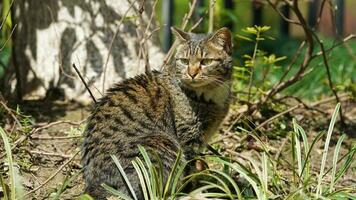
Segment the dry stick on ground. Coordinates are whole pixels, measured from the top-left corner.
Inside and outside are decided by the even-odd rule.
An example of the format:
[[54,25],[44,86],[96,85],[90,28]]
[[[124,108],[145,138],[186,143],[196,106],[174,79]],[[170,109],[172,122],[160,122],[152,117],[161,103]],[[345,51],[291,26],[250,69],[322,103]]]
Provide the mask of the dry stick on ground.
[[223,140],[234,136],[236,134],[231,134],[227,135],[225,134],[228,134],[236,123],[239,121],[244,114],[245,113],[240,113],[236,118],[231,124],[224,132],[224,133],[222,134],[227,136],[220,137],[219,139],[212,142],[209,144],[213,144],[223,141]]
[[80,79],[81,79],[82,83],[84,84],[92,99],[94,103],[98,103],[97,102],[94,96],[91,91],[86,82],[79,71],[74,63],[72,64],[74,65],[72,65]]
[[[254,129],[257,130],[258,130],[271,122],[276,119],[298,108],[304,105],[303,103],[300,103],[282,112],[275,115],[263,122]],[[318,101],[310,104],[308,107],[314,107],[318,105],[326,103],[330,101],[336,100],[336,97],[332,97],[324,99],[322,101]],[[343,100],[346,100],[350,98],[350,95],[346,93],[347,94],[344,94],[340,95],[338,100],[340,101],[342,97],[349,97]]]
[[120,30],[121,25],[122,25],[124,20],[131,9],[136,1],[133,1],[130,5],[129,7],[123,15],[119,22],[119,23],[113,37],[112,37],[109,48],[107,56],[104,67],[103,72],[102,92],[103,93],[105,92],[105,88],[106,76],[107,67],[111,52],[112,52],[113,45],[116,38]]
[[81,138],[84,136],[48,136],[50,137],[44,136],[32,136],[31,139],[36,140],[60,140],[75,139]]
[[8,107],[4,102],[0,101],[0,103],[2,106],[11,116],[21,129],[22,127],[22,126],[20,122],[17,118],[13,112],[13,110]]
[[[190,9],[188,13],[186,13],[183,19],[181,28],[183,31],[186,27],[188,23],[194,12],[197,2],[197,0],[193,0],[190,6]],[[170,61],[173,54],[174,50],[178,44],[178,43],[177,39],[172,45],[168,52],[167,53],[163,61],[161,68],[162,71],[169,62]]]
[[[14,150],[17,146],[23,142],[29,137],[33,134],[34,134],[40,131],[51,127],[56,125],[65,123],[68,124],[74,125],[78,125],[82,124],[85,120],[83,120],[78,122],[66,121],[59,121],[53,122],[37,128],[32,129],[28,134],[24,135],[23,135],[18,139],[16,140],[11,148],[11,150]],[[0,155],[0,158],[4,157],[7,154],[3,153],[4,154]]]
[[61,166],[48,178],[40,185],[38,186],[34,189],[26,193],[24,196],[26,196],[30,195],[30,194],[35,192],[41,188],[51,180],[66,166],[77,156],[75,155],[78,155],[80,151],[78,151],[69,159]]
[[52,156],[65,158],[69,158],[73,157],[73,155],[69,155],[56,153],[52,152],[45,152],[33,150],[32,151],[28,151],[30,152],[28,153],[41,155],[48,156]]

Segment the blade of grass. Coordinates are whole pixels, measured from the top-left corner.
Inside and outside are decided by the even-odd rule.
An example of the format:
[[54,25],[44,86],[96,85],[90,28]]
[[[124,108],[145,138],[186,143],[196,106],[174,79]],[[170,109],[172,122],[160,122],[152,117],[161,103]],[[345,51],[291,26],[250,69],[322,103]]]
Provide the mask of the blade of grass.
[[259,179],[253,173],[243,166],[238,163],[235,163],[233,164],[218,158],[213,158],[215,161],[223,163],[227,165],[234,170],[240,174],[250,183],[256,194],[258,199],[260,200],[264,200],[267,199],[264,195],[259,186],[261,183]]
[[318,181],[316,189],[316,197],[318,197],[322,192],[322,180],[323,178],[326,161],[329,145],[331,137],[333,130],[338,114],[338,112],[340,108],[340,104],[339,102],[336,106],[332,116],[331,121],[329,125],[327,136],[324,147],[322,159],[320,171],[318,178]]
[[[305,158],[304,156],[303,166],[301,170],[301,174],[303,182],[307,180],[310,176],[310,160],[308,155],[309,149],[309,144],[307,136],[305,132],[301,126],[296,123],[297,130],[300,132],[298,133],[302,136],[304,149]],[[304,171],[304,165],[306,168],[305,174]]]
[[265,152],[263,152],[262,155],[262,173],[261,182],[264,194],[266,195],[264,196],[267,196],[268,190],[268,161],[267,156]]
[[329,191],[330,193],[332,192],[334,188],[335,180],[337,165],[338,157],[340,150],[341,145],[346,135],[344,133],[339,139],[335,148],[333,158],[332,176],[331,178],[332,178],[330,185]]
[[169,188],[171,187],[171,183],[173,179],[174,175],[175,177],[175,172],[181,160],[182,153],[181,150],[179,150],[175,161],[173,166],[167,179],[165,187],[164,186],[163,199],[165,199],[167,197]]
[[9,200],[10,197],[9,197],[7,185],[6,185],[4,180],[2,176],[1,175],[0,173],[0,184],[2,189],[3,195],[4,200]]
[[111,157],[115,164],[119,170],[120,173],[128,187],[131,194],[134,199],[134,200],[138,200],[138,199],[132,186],[129,180],[120,163],[115,155],[111,155]]
[[[146,188],[148,192],[147,196],[148,194],[149,199],[154,199],[158,197],[154,196],[153,197],[154,193],[152,190],[152,182],[154,185],[154,179],[151,179],[151,177],[148,172],[147,169],[142,160],[137,157],[136,158],[135,160],[136,162],[140,168],[145,182],[146,184]],[[151,165],[152,167],[152,162]],[[149,165],[148,167],[150,167]]]
[[[149,200],[147,192],[146,181],[137,160],[141,160],[137,157],[132,161],[132,164],[134,167],[137,173],[140,183],[140,184],[144,197],[145,200]],[[148,179],[147,181],[149,181]]]
[[243,199],[239,188],[235,181],[228,175],[225,173],[221,171],[213,169],[210,169],[208,170],[216,173],[224,177],[233,187],[237,195],[238,199]]
[[[208,174],[206,175],[218,181],[218,184],[219,182],[221,186],[222,184],[223,189],[222,191],[232,200],[234,200],[233,195],[230,190],[228,186],[223,179],[222,179],[218,176],[212,174]],[[210,171],[212,170],[207,170],[207,172]]]
[[104,183],[105,184],[100,185],[108,191],[115,196],[116,196],[125,200],[132,200],[132,198],[131,198],[125,194],[109,186]]
[[178,187],[178,183],[181,178],[182,177],[187,164],[188,163],[183,163],[182,165],[178,165],[177,170],[177,172],[174,178],[172,185],[171,195],[175,195],[176,191],[176,190]]
[[301,147],[299,139],[299,132],[296,125],[296,121],[294,118],[293,121],[294,135],[293,133],[294,138],[295,146],[294,144],[295,150],[297,161],[298,176],[300,177],[302,176],[301,172],[302,174],[302,158]]
[[12,157],[11,147],[6,134],[4,130],[0,126],[0,134],[4,143],[4,146],[7,157],[7,161],[9,165],[9,170],[10,188],[10,199],[16,199],[16,195],[15,180],[15,176]]
[[[313,148],[317,142],[321,139],[324,134],[324,132],[319,132],[317,136],[316,136],[312,142],[310,147],[307,153],[305,160],[309,160],[311,153],[313,149]],[[302,170],[302,174],[305,170],[310,171],[310,165],[307,165],[307,162],[304,162]]]
[[347,154],[347,157],[345,162],[338,171],[337,173],[334,181],[336,182],[339,178],[345,174],[345,173],[349,168],[354,161],[354,159],[353,159],[356,152],[356,143]]

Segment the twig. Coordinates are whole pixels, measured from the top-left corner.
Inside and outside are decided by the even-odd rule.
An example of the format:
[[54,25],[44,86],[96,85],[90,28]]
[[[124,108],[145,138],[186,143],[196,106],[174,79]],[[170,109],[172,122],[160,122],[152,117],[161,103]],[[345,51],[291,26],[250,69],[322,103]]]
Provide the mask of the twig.
[[236,134],[232,134],[226,135],[227,134],[228,134],[236,123],[240,120],[244,113],[240,113],[238,116],[231,124],[224,132],[222,135],[225,135],[227,136],[223,136],[219,138],[220,139],[214,141],[209,144],[212,144],[218,143],[222,141],[223,141],[223,140],[234,136]]
[[136,1],[133,1],[130,5],[129,7],[123,15],[119,22],[119,23],[113,37],[112,37],[109,48],[107,56],[104,67],[103,72],[103,78],[102,89],[102,93],[106,92],[105,91],[106,74],[108,62],[109,62],[110,54],[111,54],[114,42],[120,30],[120,26],[122,25],[124,20],[131,9]]
[[85,86],[91,97],[94,102],[94,103],[98,103],[97,102],[94,96],[91,91],[86,82],[79,71],[74,63],[72,64],[74,65],[72,65],[80,79],[81,79],[82,82]]
[[[326,69],[327,73],[328,80],[329,86],[332,91],[334,96],[335,96],[337,102],[339,103],[340,101],[339,97],[336,90],[333,85],[333,83],[331,77],[330,69],[326,55],[325,48],[323,42],[318,38],[316,34],[315,35],[316,41],[318,42],[321,48],[323,59],[324,65]],[[340,114],[340,120],[343,126],[345,126],[345,123],[343,115],[342,109],[340,106],[339,116]]]
[[[190,31],[192,31],[199,26],[202,21],[209,13],[209,9],[210,8],[206,9],[204,15],[203,13],[203,17],[202,15],[198,20],[189,30]],[[210,6],[214,7],[216,2],[216,0],[213,0],[211,5]]]
[[[278,83],[270,90],[268,91],[266,96],[259,102],[255,109],[256,111],[262,105],[270,98],[291,85],[292,85],[302,78],[308,73],[305,73],[305,72],[309,65],[312,58],[314,46],[313,36],[313,32],[307,24],[299,8],[297,0],[293,0],[293,2],[285,1],[285,2],[289,4],[296,15],[299,21],[299,22],[294,24],[297,24],[301,26],[302,26],[306,39],[307,49],[304,55],[304,58],[302,63],[300,66],[298,71],[290,78],[286,81]],[[267,1],[272,7],[275,10],[279,13],[282,18],[291,23],[295,21],[291,21],[282,14],[276,6],[276,5],[271,2],[271,0],[267,0]]]
[[323,0],[321,4],[318,16],[316,24],[316,26],[318,26],[321,20],[322,15],[326,1],[327,0]]
[[[150,71],[149,57],[147,45],[147,41],[152,34],[149,34],[149,30],[151,26],[153,19],[155,15],[155,11],[158,1],[159,0],[155,0],[152,7],[152,12],[146,27],[141,36],[138,33],[138,38],[141,38],[139,43],[140,45],[140,47],[138,59],[140,62],[141,58],[141,55],[143,55],[143,59],[145,60],[145,70],[146,72]],[[140,23],[143,24],[143,23],[141,12],[140,16]],[[141,64],[137,65],[140,66],[140,65]],[[140,14],[140,11],[138,11],[139,12]]]
[[15,24],[14,27],[13,27],[11,32],[9,36],[4,43],[0,49],[0,52],[4,49],[7,43],[11,38],[17,26],[17,24]]
[[29,151],[29,153],[34,154],[36,154],[48,156],[52,156],[66,158],[70,158],[74,156],[70,155],[60,154],[52,152],[44,152],[38,151],[32,150],[34,151]]
[[81,138],[84,136],[41,136],[35,137],[37,136],[32,136],[31,139],[36,140],[59,140],[74,139]]
[[17,118],[13,113],[12,109],[9,108],[5,103],[0,100],[0,103],[2,106],[11,116],[21,129],[22,127],[22,126],[20,122]]
[[[282,112],[275,115],[263,122],[254,129],[254,130],[258,130],[264,126],[268,124],[274,120],[296,109],[305,104],[302,103],[300,103]],[[314,107],[319,105],[322,104],[332,101],[336,100],[336,97],[332,97],[324,99],[323,100],[312,103],[307,107]],[[339,101],[341,98],[342,97],[349,97],[349,94],[343,94],[339,96]]]
[[78,155],[80,151],[77,151],[75,154],[62,165],[48,178],[40,185],[38,186],[34,189],[26,193],[24,196],[28,196],[30,194],[35,192],[41,188],[56,176],[61,170],[73,160],[76,156],[77,155]]
[[277,114],[278,115],[275,115],[272,117],[268,119],[256,127],[255,130],[258,130],[267,124],[271,122],[277,118],[279,118],[279,117],[284,115],[285,114],[290,112],[303,105],[303,104],[300,103],[290,108],[289,109]]
[[208,33],[212,33],[213,32],[214,24],[214,5],[213,0],[209,0],[209,15],[208,26],[209,24],[208,29]]
[[[23,135],[18,139],[16,140],[11,148],[11,150],[14,150],[17,146],[23,142],[29,137],[34,134],[40,131],[51,127],[56,125],[65,123],[73,125],[78,125],[84,122],[86,120],[83,120],[78,122],[66,121],[58,121],[47,124],[37,128],[32,129],[28,134],[24,135]],[[0,155],[0,158],[4,157],[7,154],[3,153],[5,154]]]
[[0,30],[2,30],[4,23],[5,25],[6,20],[10,14],[11,13],[11,9],[14,2],[14,0],[12,0],[9,6],[9,9],[6,14],[3,20],[2,21],[1,25],[0,26]]
[[[344,44],[346,44],[346,42],[352,39],[355,39],[356,37],[356,35],[355,34],[351,34],[349,35],[341,40],[341,41],[333,45],[329,48],[325,50],[325,52],[329,52],[334,49],[334,48]],[[312,60],[313,59],[318,56],[320,56],[324,53],[321,51],[318,52],[312,56]]]
[[279,158],[283,149],[289,138],[290,137],[287,137],[283,139],[283,141],[276,154],[274,160],[278,161]]
[[[183,19],[181,28],[183,31],[186,27],[188,23],[194,12],[197,2],[197,0],[193,0],[191,5],[190,8],[189,12],[186,14],[185,15]],[[163,61],[161,68],[162,71],[169,62],[173,54],[174,50],[178,44],[178,43],[177,39],[172,45],[171,47],[167,53]]]

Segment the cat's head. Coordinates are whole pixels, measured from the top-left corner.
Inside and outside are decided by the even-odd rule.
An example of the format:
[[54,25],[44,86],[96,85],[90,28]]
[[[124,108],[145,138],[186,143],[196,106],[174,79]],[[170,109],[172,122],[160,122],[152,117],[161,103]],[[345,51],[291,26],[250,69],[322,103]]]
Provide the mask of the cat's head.
[[232,49],[231,32],[226,28],[222,28],[211,34],[197,34],[185,32],[176,28],[172,28],[173,33],[179,42],[175,56],[175,65],[177,73],[183,83],[192,88],[198,88],[206,86],[211,86],[223,84],[231,79],[232,65],[232,60],[231,53]]

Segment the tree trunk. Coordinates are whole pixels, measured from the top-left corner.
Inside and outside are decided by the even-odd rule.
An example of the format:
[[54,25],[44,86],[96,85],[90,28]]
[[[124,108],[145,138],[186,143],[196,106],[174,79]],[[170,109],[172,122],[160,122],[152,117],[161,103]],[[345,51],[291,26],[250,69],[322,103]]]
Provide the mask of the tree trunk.
[[[144,59],[139,59],[140,46],[143,36],[142,32],[148,23],[153,9],[151,1],[140,1],[134,5],[130,11],[124,16],[126,12],[130,7],[130,1],[122,0],[118,1],[112,0],[95,0],[91,1],[83,0],[17,0],[14,5],[13,21],[18,25],[13,39],[13,62],[20,81],[16,81],[15,70],[7,76],[8,88],[12,94],[18,89],[18,93],[24,95],[24,98],[41,98],[49,95],[49,91],[58,91],[64,94],[67,99],[74,99],[83,102],[89,102],[90,98],[85,88],[72,67],[73,62],[78,67],[82,75],[90,87],[96,98],[100,98],[103,88],[106,89],[122,79],[144,72],[145,68]],[[152,67],[158,67],[164,58],[160,48],[156,33],[147,43],[149,59]],[[125,17],[113,44],[112,40],[122,17]],[[153,20],[150,30],[155,29],[155,20]],[[105,73],[105,64],[109,54],[107,67]],[[112,51],[108,51],[112,42]]]

